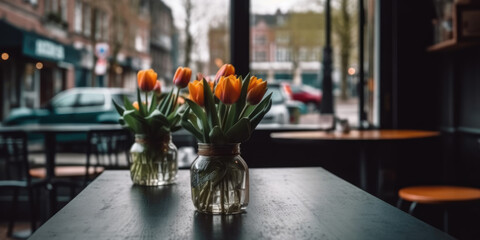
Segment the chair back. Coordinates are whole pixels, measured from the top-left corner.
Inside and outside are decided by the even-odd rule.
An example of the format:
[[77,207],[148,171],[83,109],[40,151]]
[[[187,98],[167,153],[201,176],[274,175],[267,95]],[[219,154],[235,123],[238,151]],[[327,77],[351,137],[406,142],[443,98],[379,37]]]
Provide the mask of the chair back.
[[[87,168],[91,165],[100,166],[107,168],[114,169],[125,168],[129,167],[130,163],[129,150],[132,144],[133,139],[129,131],[124,129],[118,130],[92,130],[88,132],[87,139],[88,143],[87,154]],[[90,156],[95,156],[96,163],[90,162]],[[126,162],[121,162],[122,159],[118,157],[124,155]]]
[[29,185],[31,182],[31,178],[28,172],[29,168],[28,157],[28,143],[27,145],[28,140],[26,132],[22,131],[9,131],[7,132],[0,132],[0,181],[26,181]]

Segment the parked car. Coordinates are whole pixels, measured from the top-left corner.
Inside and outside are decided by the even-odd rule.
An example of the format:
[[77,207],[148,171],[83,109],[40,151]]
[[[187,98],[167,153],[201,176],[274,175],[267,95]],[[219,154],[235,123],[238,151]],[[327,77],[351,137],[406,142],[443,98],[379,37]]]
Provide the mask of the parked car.
[[315,88],[307,85],[291,85],[292,99],[302,102],[307,105],[309,110],[311,111],[317,109],[321,102],[322,98],[322,94],[321,90]]
[[60,92],[45,105],[41,108],[37,109],[23,108],[13,109],[8,117],[4,120],[4,125],[16,125],[36,123],[46,124],[67,123],[81,123],[85,124],[92,123],[118,123],[119,116],[114,107],[112,100],[114,100],[118,103],[123,103],[124,95],[133,100],[135,96],[134,92],[118,88],[73,88]]
[[270,110],[264,117],[261,122],[263,124],[291,124],[298,123],[299,118],[300,114],[301,103],[291,99],[291,96],[288,90],[289,85],[286,83],[278,82],[268,83],[268,90],[266,95],[272,93],[272,106]]

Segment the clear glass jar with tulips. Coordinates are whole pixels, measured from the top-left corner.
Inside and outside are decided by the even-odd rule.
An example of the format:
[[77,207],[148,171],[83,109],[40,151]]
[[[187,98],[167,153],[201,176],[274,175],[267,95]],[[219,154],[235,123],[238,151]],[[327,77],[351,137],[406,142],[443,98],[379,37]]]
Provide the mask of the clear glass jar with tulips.
[[188,107],[182,116],[181,125],[195,136],[199,142],[199,155],[191,166],[191,187],[192,199],[197,211],[212,214],[234,214],[244,212],[249,202],[249,179],[248,166],[240,155],[240,143],[248,140],[254,129],[271,107],[271,94],[264,98],[267,88],[267,82],[252,76],[243,77],[235,75],[235,68],[230,64],[225,64],[220,68],[215,77],[214,81],[208,81],[200,74],[196,75],[198,79],[188,84],[189,94],[189,99],[186,100]]
[[[114,104],[120,116],[120,123],[132,131],[135,135],[135,141],[130,150],[131,158],[130,170],[132,182],[138,185],[154,186],[171,184],[175,182],[178,169],[177,149],[171,139],[171,133],[180,129],[181,113],[185,107],[181,106],[179,99],[179,91],[187,86],[191,77],[191,69],[179,67],[176,72],[173,81],[177,91],[174,94],[174,89],[165,95],[161,95],[161,85],[157,78],[157,73],[151,69],[139,71],[137,75],[137,101],[130,102],[128,98],[124,98],[123,107],[114,101]],[[142,94],[144,98],[142,101]]]

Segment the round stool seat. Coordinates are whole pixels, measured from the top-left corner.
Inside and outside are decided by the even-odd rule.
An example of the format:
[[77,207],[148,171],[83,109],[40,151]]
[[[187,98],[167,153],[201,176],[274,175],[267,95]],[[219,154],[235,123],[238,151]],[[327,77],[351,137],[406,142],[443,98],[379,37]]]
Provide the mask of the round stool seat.
[[400,198],[408,201],[420,203],[441,203],[454,202],[465,201],[480,200],[480,189],[467,187],[453,186],[414,186],[400,189],[399,194]]
[[[86,167],[84,166],[57,166],[59,167],[55,167],[54,173],[56,177],[60,178],[77,177],[81,177],[85,176],[86,172]],[[29,172],[32,177],[39,178],[43,179],[46,178],[46,169],[44,168],[34,168],[29,170]],[[98,175],[104,171],[104,167],[95,167],[91,166],[88,170],[88,175],[93,177],[96,173]]]

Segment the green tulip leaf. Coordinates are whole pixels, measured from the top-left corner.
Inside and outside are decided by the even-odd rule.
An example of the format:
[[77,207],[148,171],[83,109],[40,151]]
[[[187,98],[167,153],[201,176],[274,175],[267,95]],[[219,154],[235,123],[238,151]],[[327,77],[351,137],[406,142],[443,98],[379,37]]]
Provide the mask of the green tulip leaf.
[[175,97],[176,95],[173,94],[173,87],[172,89],[168,96],[167,97],[167,108],[165,112],[163,112],[167,115],[170,114],[170,113],[175,106],[174,107]]
[[159,107],[160,112],[164,113],[168,112],[166,110],[168,109],[169,103],[171,99],[171,97],[173,93],[173,87],[170,92],[169,91],[168,95],[163,97],[161,101],[161,103]]
[[272,105],[272,101],[270,100],[269,100],[266,107],[259,113],[251,119],[251,123],[252,131],[253,131],[263,118],[265,114],[269,111]]
[[122,116],[124,111],[125,111],[125,109],[117,104],[115,101],[115,100],[112,99],[113,104],[116,110],[119,114],[121,116]]
[[124,111],[123,118],[126,124],[136,133],[143,133],[144,131],[143,127],[145,123],[143,119],[137,115],[139,114],[134,110],[126,110],[128,111]]
[[124,106],[126,110],[135,110],[135,109],[132,104],[130,100],[129,101],[128,97],[124,96],[123,100],[124,102]]
[[170,124],[170,122],[168,120],[159,110],[155,109],[151,114],[144,118],[147,120],[151,123],[154,124],[159,124],[163,126],[169,126]]
[[181,129],[182,127],[179,125],[175,126],[170,129],[171,132],[175,132]]
[[209,128],[210,130],[207,120],[206,115],[203,109],[197,104],[189,99],[186,99],[186,101],[189,106],[196,116],[201,120],[202,126],[204,132],[204,136],[205,140],[204,141],[205,143],[209,142],[208,133],[209,135]]
[[264,110],[270,101],[271,97],[273,93],[270,93],[268,96],[263,99],[260,103],[255,106],[254,110],[249,113],[248,115],[243,115],[246,116],[250,119],[251,119],[257,115],[262,111]]
[[233,143],[239,143],[245,141],[250,137],[251,131],[251,127],[250,120],[247,118],[242,118],[228,130],[226,134],[225,134],[228,140],[228,142]]
[[248,91],[248,86],[250,82],[250,78],[248,73],[247,76],[242,80],[240,76],[240,79],[242,83],[241,93],[239,99],[235,105],[235,110],[236,108],[234,121],[238,121],[241,116],[239,116],[242,110],[245,106],[246,102],[246,98]]
[[157,97],[155,93],[152,93],[152,95],[150,103],[150,107],[148,111],[148,114],[150,114],[155,110],[157,105],[158,105],[157,101]]
[[204,93],[205,108],[208,122],[209,123],[211,128],[212,128],[219,125],[219,121],[217,111],[215,104],[214,97],[209,84],[207,83],[205,79],[202,79],[203,83]]
[[212,143],[218,144],[223,143],[227,143],[226,138],[226,137],[220,127],[217,125],[210,131],[209,136]]
[[120,125],[125,126],[126,124],[124,119],[122,118],[124,117],[119,117],[118,121]]
[[140,94],[140,90],[141,89],[137,88],[137,100],[139,108],[139,111],[143,117],[144,116],[146,115],[146,111],[142,101],[141,98]]
[[200,130],[193,126],[192,123],[187,120],[185,121],[182,120],[181,122],[181,126],[191,133],[196,137],[199,142],[205,142],[205,140]]
[[187,110],[183,113],[182,118],[182,122],[185,121],[190,121],[193,126],[197,129],[201,129],[202,128],[198,126],[202,126],[201,120],[198,119],[196,115],[190,112],[190,107],[187,107]]

